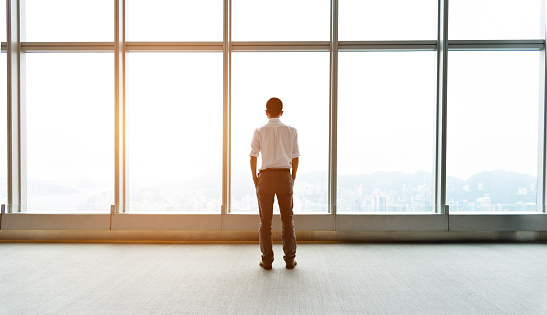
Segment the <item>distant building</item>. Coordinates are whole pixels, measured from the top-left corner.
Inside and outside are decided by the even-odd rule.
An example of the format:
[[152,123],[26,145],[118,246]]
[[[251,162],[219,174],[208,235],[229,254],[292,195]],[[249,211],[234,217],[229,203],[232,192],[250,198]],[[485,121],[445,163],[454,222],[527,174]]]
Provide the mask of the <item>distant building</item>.
[[384,196],[375,196],[375,210],[379,212],[386,212],[387,209],[386,204],[386,197]]
[[492,209],[491,203],[491,199],[490,195],[486,194],[484,195],[486,196],[477,199],[478,207],[479,207],[478,210],[481,211],[491,211]]

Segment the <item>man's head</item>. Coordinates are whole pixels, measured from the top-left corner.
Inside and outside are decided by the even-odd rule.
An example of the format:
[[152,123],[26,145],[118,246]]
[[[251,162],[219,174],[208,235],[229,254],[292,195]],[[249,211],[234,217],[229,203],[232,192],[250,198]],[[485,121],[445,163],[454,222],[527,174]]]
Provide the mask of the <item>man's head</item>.
[[279,118],[283,113],[283,104],[281,100],[279,98],[273,97],[268,100],[266,104],[266,115],[270,118]]

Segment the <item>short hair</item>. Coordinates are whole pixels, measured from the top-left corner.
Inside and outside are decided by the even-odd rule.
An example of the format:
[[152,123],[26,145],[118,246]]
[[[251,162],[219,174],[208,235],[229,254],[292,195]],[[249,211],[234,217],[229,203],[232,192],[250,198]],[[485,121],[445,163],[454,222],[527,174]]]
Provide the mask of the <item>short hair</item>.
[[283,108],[283,104],[281,100],[279,98],[273,97],[269,99],[266,104],[266,108],[268,112],[271,116],[278,116],[280,115]]

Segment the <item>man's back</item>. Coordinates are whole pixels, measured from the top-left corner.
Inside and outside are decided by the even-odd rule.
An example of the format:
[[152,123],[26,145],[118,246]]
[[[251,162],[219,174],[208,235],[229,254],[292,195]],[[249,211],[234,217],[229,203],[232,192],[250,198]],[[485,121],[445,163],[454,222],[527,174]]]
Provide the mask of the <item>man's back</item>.
[[300,155],[298,145],[297,132],[296,128],[287,125],[281,122],[279,118],[271,118],[268,123],[263,126],[256,129],[254,133],[251,145],[251,156],[257,156],[260,151],[262,155],[262,165],[260,171],[269,168],[292,168],[292,159]]

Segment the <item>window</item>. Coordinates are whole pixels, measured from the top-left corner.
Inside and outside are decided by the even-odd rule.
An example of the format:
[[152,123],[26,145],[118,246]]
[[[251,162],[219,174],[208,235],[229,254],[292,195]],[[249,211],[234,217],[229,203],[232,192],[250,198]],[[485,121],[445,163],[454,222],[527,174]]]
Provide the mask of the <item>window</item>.
[[37,53],[26,55],[27,152],[27,212],[109,212],[114,200],[114,184],[113,180],[114,168],[114,149],[113,62],[112,53],[92,54],[69,54]]
[[451,212],[509,212],[536,211],[538,139],[539,52],[511,52],[449,52],[448,86],[447,177],[447,202],[450,206]]
[[[446,200],[453,213],[526,214],[544,210],[542,182],[538,182],[538,165],[543,165],[543,100],[544,43],[545,0],[453,0],[444,12],[438,12],[448,1],[426,0],[289,0],[267,1],[243,0],[160,0],[151,2],[143,0],[29,0],[8,2],[21,6],[17,29],[21,30],[23,59],[20,76],[21,112],[21,133],[20,162],[23,190],[11,186],[14,198],[23,200],[23,210],[32,213],[108,213],[112,204],[129,213],[221,214],[223,206],[228,213],[257,215],[258,205],[249,167],[250,143],[254,129],[266,123],[265,104],[270,97],[279,97],[285,105],[282,121],[298,129],[301,157],[294,193],[294,213],[315,215],[311,226],[366,229],[366,217],[351,214],[433,214],[444,205],[434,203]],[[7,128],[0,128],[0,184],[0,203],[7,203]],[[112,41],[120,30],[126,38],[122,68],[115,66],[117,49]],[[0,54],[0,90],[7,86],[7,53]],[[114,93],[120,81],[124,84],[123,112],[116,113]],[[6,42],[6,20],[10,15],[0,14],[0,41]],[[446,187],[436,187],[435,177],[446,172]],[[116,192],[115,181],[122,171],[127,182]],[[446,110],[446,123],[437,121],[437,106]],[[448,58],[437,60],[438,49],[449,47]],[[7,121],[7,102],[0,106],[0,121]],[[447,103],[437,104],[437,90],[448,96]],[[437,136],[446,136],[446,147],[437,148]],[[439,22],[439,14],[449,13],[448,25]],[[123,122],[123,130],[115,130],[115,116]],[[331,30],[338,30],[337,42],[331,42]],[[436,46],[438,39],[449,40],[447,46]],[[446,148],[446,160],[434,167]],[[117,25],[116,11],[126,14]],[[114,143],[126,149],[119,156]],[[431,219],[432,225],[444,220],[439,216]],[[328,217],[329,210],[342,216]],[[336,166],[329,164],[329,157],[335,158]],[[335,55],[328,50],[339,47]],[[437,77],[447,64],[448,70]]]
[[[0,93],[0,95],[4,97],[0,106],[0,120],[5,127],[0,127],[0,205],[3,204],[7,205],[7,132],[7,127],[3,124],[7,122],[7,113],[5,93]],[[7,84],[6,80],[7,76],[7,55],[3,50],[0,54],[0,90],[7,91]],[[0,42],[6,42],[6,14],[1,14],[0,15]],[[4,12],[5,13],[6,4],[5,0],[1,0],[0,4]]]
[[223,41],[223,0],[202,0],[198,1],[186,0],[182,1],[178,0],[156,0],[152,2],[145,0],[126,0],[126,7],[127,29],[127,41]]
[[330,1],[326,0],[287,0],[267,1],[245,0],[234,0],[232,3],[232,40],[237,41],[328,41],[330,36]]
[[[7,110],[6,105],[7,105],[5,93],[1,93],[5,100],[0,103],[0,121],[2,121],[2,127],[0,127],[0,205],[3,204],[7,205],[7,124]],[[6,53],[1,52],[0,57],[0,89],[6,91],[7,87],[7,81],[6,83],[7,73],[7,58]]]
[[222,91],[222,53],[133,53],[128,55],[127,68],[127,135],[129,186],[129,212],[196,212],[220,213],[222,198],[222,114],[223,110]]
[[459,0],[457,1],[450,1],[449,14],[449,30],[448,34],[450,39],[459,40],[473,40],[530,39],[536,39],[540,38],[541,22],[541,0]]
[[435,112],[436,57],[434,52],[368,52],[364,53],[350,52],[341,52],[339,56],[338,153],[337,212],[342,213],[369,212],[432,212],[432,179]]
[[[232,194],[231,203],[233,212],[251,212],[258,213],[258,205],[249,165],[250,146],[254,129],[266,123],[265,104],[270,97],[279,97],[285,106],[282,121],[297,128],[301,157],[294,188],[294,213],[313,212],[327,212],[328,151],[329,83],[329,54],[320,52],[306,53],[285,53],[234,53],[232,59],[232,85],[231,136]],[[276,204],[274,211],[279,211]]]
[[339,0],[339,40],[344,41],[371,40],[436,40],[437,36],[437,0],[391,0],[387,1],[383,0]]
[[26,0],[25,9],[26,7],[26,41],[33,42],[91,42],[95,41],[100,42],[110,42],[114,40],[114,33],[113,29],[114,21],[114,8],[113,1],[109,0],[78,1],[68,0]]

